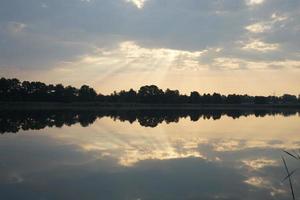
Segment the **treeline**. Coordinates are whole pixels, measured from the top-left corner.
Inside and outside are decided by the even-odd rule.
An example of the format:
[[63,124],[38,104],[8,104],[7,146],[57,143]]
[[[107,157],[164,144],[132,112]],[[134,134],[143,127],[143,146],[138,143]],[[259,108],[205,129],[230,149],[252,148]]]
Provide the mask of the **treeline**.
[[54,85],[52,84],[47,85],[47,84],[40,82],[19,81],[18,79],[12,79],[0,78],[0,101],[13,102],[21,101],[36,102],[92,102],[90,101],[109,103],[135,103],[158,104],[295,104],[300,103],[300,97],[297,98],[295,95],[285,94],[282,96],[255,96],[232,94],[227,95],[222,95],[218,93],[208,94],[200,94],[196,91],[191,92],[190,95],[186,95],[182,94],[177,90],[166,89],[165,91],[154,85],[143,86],[137,91],[131,89],[127,91],[123,90],[119,92],[115,92],[110,95],[105,95],[99,94],[92,88],[86,85],[81,86],[79,89],[71,86],[66,87],[61,84]]

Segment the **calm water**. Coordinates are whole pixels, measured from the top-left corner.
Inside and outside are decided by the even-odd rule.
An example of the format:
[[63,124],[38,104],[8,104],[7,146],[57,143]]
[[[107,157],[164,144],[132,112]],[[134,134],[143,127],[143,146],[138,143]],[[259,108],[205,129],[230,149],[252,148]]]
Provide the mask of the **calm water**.
[[[52,199],[98,199],[108,200],[112,199],[135,200],[217,199],[256,199],[260,200],[275,199],[291,199],[288,182],[280,182],[286,176],[281,159],[281,155],[285,157],[291,170],[300,166],[300,162],[293,159],[283,153],[282,149],[300,148],[300,118],[298,112],[278,112],[260,111],[252,112],[230,111],[175,111],[149,111],[145,112],[129,111],[98,112],[94,111],[74,112],[59,111],[10,112],[0,112],[0,195],[0,199],[6,200],[15,199],[45,200]],[[300,171],[294,174],[293,179],[296,196],[300,199]]]

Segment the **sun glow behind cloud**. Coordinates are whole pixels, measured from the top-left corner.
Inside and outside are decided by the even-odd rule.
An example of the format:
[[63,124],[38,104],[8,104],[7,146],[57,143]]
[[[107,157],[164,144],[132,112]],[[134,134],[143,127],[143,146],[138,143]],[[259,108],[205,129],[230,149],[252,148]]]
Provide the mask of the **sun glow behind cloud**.
[[264,1],[265,0],[246,0],[246,4],[250,6],[253,6],[262,4]]
[[56,66],[52,71],[53,74],[64,74],[68,73],[70,76],[77,77],[81,74],[83,67],[85,71],[85,76],[88,76],[94,80],[100,85],[101,83],[106,82],[121,74],[128,75],[138,73],[138,76],[135,77],[135,81],[148,79],[150,76],[153,83],[161,82],[170,71],[195,70],[201,69],[201,66],[199,62],[199,58],[205,51],[196,51],[194,52],[160,48],[144,48],[131,41],[127,41],[119,44],[118,48],[112,49],[96,49],[93,54],[88,54],[80,57],[75,60],[68,62],[64,62]]
[[126,0],[126,2],[134,4],[138,9],[142,9],[143,8],[145,3],[147,0]]
[[162,68],[166,68],[184,66],[191,68],[196,68],[198,65],[198,57],[204,52],[200,51],[194,52],[160,48],[144,48],[138,45],[132,41],[126,41],[119,44],[118,48],[109,50],[105,49],[96,49],[94,53],[81,56],[76,60],[70,63],[74,65],[83,64],[89,64],[89,66],[97,66],[100,68],[104,66],[108,66],[113,67],[122,66],[123,70],[126,71],[126,67],[132,69],[148,71],[153,71],[160,70],[161,73]]
[[[218,47],[205,49],[201,51],[193,51],[179,50],[164,48],[146,48],[133,41],[125,41],[112,48],[94,48],[94,52],[77,57],[72,60],[61,62],[45,74],[37,74],[39,71],[27,72],[31,74],[33,81],[38,77],[52,83],[54,79],[65,80],[64,84],[71,84],[77,86],[85,83],[94,87],[100,92],[106,94],[119,90],[132,88],[137,89],[141,86],[147,84],[155,84],[161,87],[175,88],[188,93],[192,90],[196,90],[203,89],[203,83],[205,82],[205,91],[209,92],[216,91],[223,93],[228,92],[228,88],[233,88],[238,92],[241,88],[237,87],[237,83],[249,82],[248,86],[254,90],[256,86],[255,83],[264,79],[264,71],[269,71],[268,74],[273,74],[273,80],[279,80],[283,78],[282,73],[291,73],[290,77],[290,81],[297,79],[296,74],[289,70],[296,70],[300,65],[300,61],[295,60],[275,61],[271,61],[249,60],[236,57],[229,57],[222,55],[224,50]],[[265,43],[255,40],[241,45],[241,51],[266,52],[276,51],[279,47],[275,44]],[[287,86],[279,81],[273,81],[271,86],[264,84],[265,90],[259,90],[262,92],[269,91],[272,87],[271,91],[284,90]],[[12,73],[10,74],[20,73],[12,68],[7,68],[5,74]],[[243,92],[251,93],[247,89],[244,84]],[[275,71],[281,70],[281,74],[277,77]],[[249,77],[250,72],[257,75]],[[208,56],[210,61],[206,61]],[[282,71],[284,69],[288,70],[286,72]],[[273,84],[278,82],[278,86]]]
[[[107,75],[114,75],[133,72],[152,73],[158,72],[157,76],[163,76],[172,71],[180,71],[184,72],[188,71],[192,71],[223,70],[243,70],[272,69],[268,66],[278,65],[288,67],[291,69],[296,68],[300,65],[300,61],[295,60],[275,61],[254,61],[238,58],[221,56],[222,49],[218,48],[212,49],[207,49],[200,51],[188,51],[160,48],[145,48],[132,41],[127,41],[119,44],[118,48],[110,49],[101,49],[97,48],[94,53],[81,56],[72,61],[60,63],[52,72],[64,72],[75,73],[84,67],[87,74],[90,70],[90,73],[101,72],[103,79]],[[259,40],[255,39],[247,42],[240,42],[241,46],[241,51],[252,51],[265,52],[278,50],[281,47],[277,44],[266,43]],[[217,55],[212,56],[210,63],[202,62],[202,58],[203,58],[212,53]]]

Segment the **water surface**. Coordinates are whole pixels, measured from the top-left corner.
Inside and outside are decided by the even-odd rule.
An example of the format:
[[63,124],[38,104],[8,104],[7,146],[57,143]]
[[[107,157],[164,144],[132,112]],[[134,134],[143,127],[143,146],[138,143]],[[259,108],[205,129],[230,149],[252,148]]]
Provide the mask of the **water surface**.
[[[54,111],[10,112],[6,111],[0,113],[0,176],[0,199],[122,199],[126,200],[169,199],[262,199],[291,199],[288,182],[280,182],[286,176],[280,156],[286,157],[290,170],[298,168],[300,163],[283,153],[281,149],[297,149],[300,145],[300,118],[298,112],[250,111],[197,111],[193,112],[177,111],[149,111],[145,112],[129,111],[101,112]],[[293,180],[296,195],[300,198],[300,173],[294,173]]]

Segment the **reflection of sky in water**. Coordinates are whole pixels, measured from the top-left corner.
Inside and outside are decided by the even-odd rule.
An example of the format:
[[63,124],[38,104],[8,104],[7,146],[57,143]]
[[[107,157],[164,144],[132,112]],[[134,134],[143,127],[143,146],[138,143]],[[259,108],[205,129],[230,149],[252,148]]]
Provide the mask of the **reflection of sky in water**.
[[[298,148],[300,144],[300,133],[299,117],[268,116],[263,118],[257,118],[253,116],[240,118],[236,120],[224,117],[220,120],[200,120],[194,123],[184,118],[177,124],[161,124],[155,128],[142,127],[135,123],[114,121],[108,118],[102,118],[88,128],[83,128],[77,125],[71,127],[55,128],[48,128],[38,131],[21,132],[17,134],[6,134],[0,136],[0,192],[4,199],[130,199],[134,200],[141,199],[290,199],[287,183],[281,184],[281,180],[286,175],[280,158],[283,148]],[[299,173],[294,176],[296,194],[300,197]],[[299,164],[288,157],[289,168],[296,168]]]

